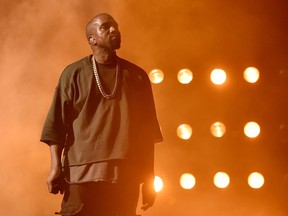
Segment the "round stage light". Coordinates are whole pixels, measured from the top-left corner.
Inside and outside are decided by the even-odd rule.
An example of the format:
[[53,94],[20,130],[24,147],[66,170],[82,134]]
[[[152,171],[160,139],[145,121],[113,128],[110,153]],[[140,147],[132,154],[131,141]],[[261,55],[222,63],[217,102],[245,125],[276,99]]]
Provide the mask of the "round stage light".
[[259,80],[260,74],[259,70],[257,68],[253,67],[249,67],[247,68],[246,68],[243,75],[245,80],[250,83],[255,83]]
[[187,173],[183,174],[180,178],[180,184],[183,189],[191,189],[195,186],[196,182],[196,181],[195,177],[192,174]]
[[190,139],[190,138],[192,135],[192,127],[190,125],[186,124],[180,124],[182,125],[178,126],[177,131],[177,136],[182,139],[186,140]]
[[183,84],[187,84],[191,82],[193,78],[193,74],[191,70],[187,69],[182,69],[178,72],[177,77],[179,82]]
[[164,79],[164,75],[163,71],[162,71],[159,69],[153,69],[149,74],[149,78],[152,83],[157,84],[161,83]]
[[260,132],[260,127],[258,123],[251,121],[253,122],[249,122],[245,125],[244,130],[245,135],[250,138],[257,138],[255,137],[259,136]]
[[224,70],[220,69],[214,69],[211,73],[210,78],[213,84],[214,83],[216,85],[220,85],[224,83],[226,80],[226,72]]
[[154,181],[154,188],[156,192],[160,192],[163,188],[164,185],[162,180],[159,176],[155,176]]
[[262,174],[257,172],[254,172],[250,174],[248,178],[248,183],[251,188],[257,189],[261,188],[264,185],[265,181],[265,180]]
[[215,174],[214,179],[214,183],[216,187],[221,188],[226,188],[230,183],[230,179],[229,175],[224,172],[219,172]]
[[226,129],[225,125],[221,122],[216,122],[212,124],[210,128],[210,131],[213,136],[218,137],[223,137],[226,131]]

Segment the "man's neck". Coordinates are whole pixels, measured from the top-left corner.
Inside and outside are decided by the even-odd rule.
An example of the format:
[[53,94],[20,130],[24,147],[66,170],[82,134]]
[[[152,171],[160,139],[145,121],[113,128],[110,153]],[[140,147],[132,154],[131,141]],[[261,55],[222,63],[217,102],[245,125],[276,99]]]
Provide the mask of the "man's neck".
[[93,54],[96,61],[97,62],[101,64],[110,64],[115,62],[116,56],[116,52],[114,51],[98,51],[94,50]]

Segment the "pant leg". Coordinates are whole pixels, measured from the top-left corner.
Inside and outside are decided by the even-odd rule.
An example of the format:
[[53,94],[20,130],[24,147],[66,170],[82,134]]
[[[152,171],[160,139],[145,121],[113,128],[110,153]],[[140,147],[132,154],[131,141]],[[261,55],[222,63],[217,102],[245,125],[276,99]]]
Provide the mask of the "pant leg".
[[65,187],[64,194],[61,205],[61,211],[59,212],[54,213],[57,214],[65,216],[76,215],[80,212],[81,212],[83,207],[83,203],[81,199],[81,187],[78,185],[74,185],[66,184]]
[[131,216],[135,216],[138,202],[139,194],[139,183],[135,183],[126,181],[118,184],[114,184],[107,182],[94,182],[78,184],[67,184],[61,206],[61,210],[58,214],[65,216]]
[[115,195],[115,190],[112,183],[105,182],[90,182],[92,183],[72,184],[67,184],[61,206],[61,210],[58,214],[65,216],[116,216]]
[[138,203],[139,195],[139,183],[126,181],[128,182],[123,182],[118,184],[117,187],[117,203],[116,201],[117,216],[136,216],[136,212]]
[[102,181],[104,182],[96,182],[86,183],[84,188],[82,197],[83,203],[84,205],[80,215],[78,216],[116,216],[115,195],[115,191],[114,184],[107,182]]

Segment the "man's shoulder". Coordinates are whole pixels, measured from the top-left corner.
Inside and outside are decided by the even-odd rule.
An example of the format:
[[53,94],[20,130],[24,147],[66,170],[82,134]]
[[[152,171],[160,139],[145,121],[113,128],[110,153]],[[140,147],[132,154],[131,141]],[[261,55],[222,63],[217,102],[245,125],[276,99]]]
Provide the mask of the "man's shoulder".
[[89,56],[87,56],[85,57],[80,59],[66,66],[67,67],[63,70],[65,71],[71,71],[76,70],[82,68],[83,68],[83,66],[88,64],[88,62]]
[[61,79],[69,79],[75,76],[75,75],[84,74],[82,73],[88,70],[86,69],[84,69],[89,67],[89,56],[87,56],[74,62],[66,66],[63,71],[61,75]]
[[122,67],[125,69],[129,70],[130,71],[139,72],[137,73],[142,73],[146,74],[145,70],[139,66],[134,63],[131,62],[125,59],[121,58],[119,58],[121,66]]
[[135,83],[141,84],[140,83],[147,85],[147,84],[149,85],[150,84],[150,80],[148,75],[144,69],[137,65],[129,61],[124,59],[120,59],[120,66],[123,71],[124,71],[125,77],[128,77]]

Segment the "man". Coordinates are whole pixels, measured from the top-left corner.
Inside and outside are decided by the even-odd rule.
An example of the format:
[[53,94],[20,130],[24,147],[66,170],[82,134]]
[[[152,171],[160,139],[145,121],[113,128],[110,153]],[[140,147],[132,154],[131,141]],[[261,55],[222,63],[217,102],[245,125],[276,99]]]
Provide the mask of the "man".
[[117,56],[115,50],[120,49],[121,37],[117,23],[111,15],[103,13],[96,16],[87,24],[86,31],[87,38],[92,50],[93,54],[69,65],[62,73],[54,95],[53,101],[43,128],[41,141],[50,145],[51,161],[51,167],[47,182],[49,192],[55,194],[64,192],[61,210],[58,214],[65,215],[90,216],[132,216],[136,215],[140,184],[142,184],[142,198],[143,204],[142,209],[146,210],[154,204],[156,194],[153,187],[154,173],[154,144],[163,140],[156,115],[150,80],[143,69]]

